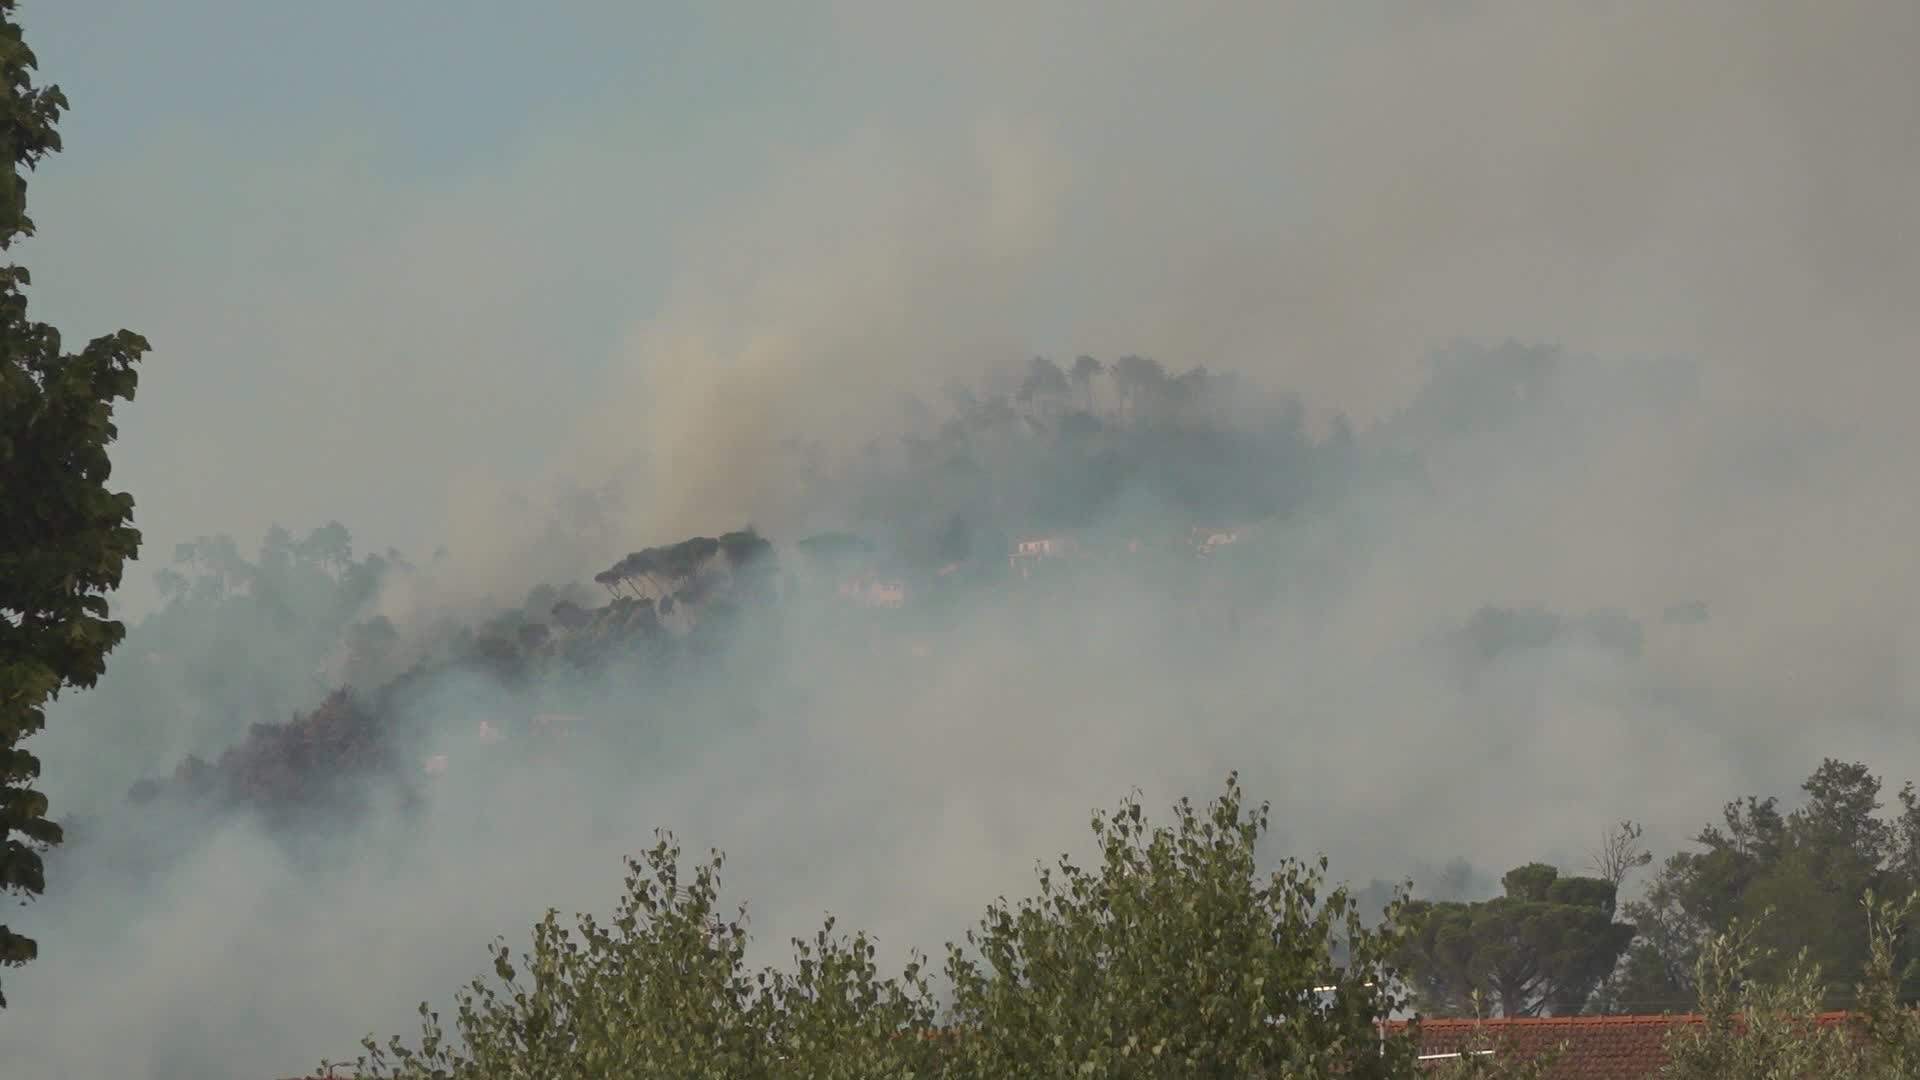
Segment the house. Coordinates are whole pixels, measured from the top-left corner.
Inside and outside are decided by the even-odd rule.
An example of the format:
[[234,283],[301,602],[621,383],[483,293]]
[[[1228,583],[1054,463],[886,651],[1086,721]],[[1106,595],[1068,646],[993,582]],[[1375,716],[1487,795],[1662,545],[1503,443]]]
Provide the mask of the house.
[[1238,542],[1243,537],[1243,530],[1236,528],[1215,528],[1195,527],[1189,530],[1188,542],[1201,555],[1208,555],[1218,549]]
[[1013,553],[1017,557],[1035,558],[1056,557],[1064,556],[1071,545],[1065,538],[1054,536],[1043,536],[1019,540]]
[[1064,558],[1074,550],[1074,544],[1067,538],[1056,535],[1030,537],[1018,540],[1009,556],[1009,565],[1024,577],[1029,573],[1032,565],[1039,560]]

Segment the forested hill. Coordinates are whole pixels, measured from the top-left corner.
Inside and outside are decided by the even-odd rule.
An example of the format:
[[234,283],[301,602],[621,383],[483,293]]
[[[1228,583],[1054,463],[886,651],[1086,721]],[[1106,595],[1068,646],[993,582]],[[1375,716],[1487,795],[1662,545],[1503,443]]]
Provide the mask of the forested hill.
[[[1060,725],[1074,754],[1132,735],[1125,698],[1167,689],[1163,729],[1239,751],[1250,737],[1278,756],[1339,744],[1358,784],[1380,760],[1380,744],[1340,743],[1342,719],[1417,707],[1400,736],[1441,757],[1450,739],[1527,750],[1575,715],[1582,746],[1610,735],[1591,715],[1645,733],[1690,720],[1705,698],[1684,665],[1722,626],[1718,608],[1683,593],[1650,605],[1548,606],[1516,593],[1448,592],[1463,602],[1423,608],[1338,685],[1342,710],[1323,724],[1281,713],[1326,678],[1312,665],[1346,649],[1357,587],[1378,545],[1454,511],[1477,476],[1526,478],[1552,466],[1559,441],[1612,438],[1604,428],[1570,429],[1567,360],[1550,351],[1510,348],[1454,355],[1408,409],[1362,431],[1335,420],[1309,425],[1302,403],[1198,372],[1173,377],[1142,361],[1066,368],[1040,363],[1007,384],[956,393],[901,440],[836,459],[795,449],[805,515],[696,536],[575,536],[602,553],[576,575],[493,603],[407,607],[448,560],[356,551],[352,534],[332,522],[301,537],[276,527],[250,556],[226,536],[181,543],[160,578],[165,606],[135,625],[99,688],[60,702],[58,789],[76,812],[62,859],[76,883],[108,870],[90,854],[109,848],[153,871],[202,840],[181,822],[261,822],[298,863],[329,837],[364,843],[437,806],[479,807],[520,776],[602,793],[665,775],[701,754],[796,754],[806,732],[867,739],[834,718],[852,710],[874,725],[963,687],[965,704],[939,722],[1002,732],[1027,709],[1088,707]],[[1920,811],[1905,792],[1890,818],[1869,767],[1829,760],[1807,780],[1804,805],[1790,810],[1759,794],[1728,805],[1725,823],[1667,844],[1659,865],[1628,831],[1606,865],[1576,866],[1593,821],[1504,874],[1416,865],[1421,933],[1402,958],[1435,1011],[1457,1011],[1479,989],[1510,1013],[1657,1010],[1694,1000],[1690,970],[1706,933],[1772,909],[1836,932],[1809,938],[1776,921],[1780,945],[1811,944],[1838,980],[1859,969],[1860,896],[1919,884]],[[1476,975],[1484,958],[1550,923],[1553,947],[1498,988]],[[1251,674],[1289,663],[1277,709]],[[536,814],[548,795],[520,786],[509,805]],[[155,835],[136,844],[93,844],[141,828]],[[1368,696],[1399,682],[1416,697]],[[1642,385],[1623,410],[1661,396]]]
[[[90,818],[134,782],[138,799],[178,786],[251,803],[306,802],[338,786],[320,779],[336,770],[407,773],[383,738],[401,699],[442,671],[480,671],[511,686],[547,672],[597,670],[612,662],[661,679],[688,655],[714,652],[738,627],[738,614],[818,592],[879,618],[892,607],[922,613],[965,592],[1032,578],[1010,558],[1025,536],[1070,537],[1081,557],[1130,543],[1163,554],[1191,554],[1193,530],[1230,530],[1297,518],[1336,502],[1365,463],[1343,421],[1315,439],[1300,402],[1197,369],[1174,376],[1152,360],[1128,356],[1108,365],[1084,356],[1068,367],[1037,359],[1020,375],[949,393],[942,407],[909,402],[906,437],[830,463],[819,448],[798,448],[793,466],[809,494],[809,511],[780,537],[747,529],[710,537],[666,538],[620,555],[626,536],[598,535],[607,563],[498,604],[490,618],[425,623],[381,600],[383,591],[409,575],[433,575],[435,559],[416,565],[396,551],[357,554],[348,529],[331,522],[300,538],[276,525],[251,557],[230,536],[214,535],[179,544],[157,576],[165,607],[136,624],[102,686],[61,705],[73,718],[54,732],[87,743],[86,753],[51,755],[65,770],[63,787]],[[153,765],[182,761],[171,781]],[[140,725],[114,722],[137,711]],[[112,725],[113,740],[92,737]]]
[[[276,525],[249,558],[231,537],[213,535],[177,545],[157,576],[165,607],[135,625],[102,685],[59,706],[72,717],[49,737],[77,743],[58,756],[61,787],[87,827],[131,790],[137,801],[178,794],[265,807],[279,820],[343,798],[342,775],[415,782],[431,747],[398,735],[406,706],[453,672],[482,675],[509,692],[612,670],[656,697],[694,684],[697,665],[725,663],[746,628],[771,629],[796,606],[882,638],[893,652],[915,655],[956,609],[985,597],[1028,597],[1056,588],[1154,590],[1154,621],[1191,640],[1272,624],[1276,611],[1304,612],[1328,603],[1338,579],[1300,575],[1282,587],[1272,569],[1304,559],[1294,537],[1360,492],[1432,490],[1427,464],[1491,434],[1540,423],[1566,404],[1570,360],[1553,350],[1512,345],[1440,356],[1431,385],[1399,414],[1361,434],[1336,415],[1311,425],[1300,399],[1197,368],[1175,376],[1151,359],[1033,361],[1024,371],[949,392],[941,407],[908,401],[904,437],[834,459],[817,447],[796,447],[791,469],[807,509],[773,536],[742,529],[639,546],[609,529],[572,541],[604,551],[605,562],[464,619],[428,618],[390,602],[399,581],[436,572],[438,557],[417,565],[397,551],[357,554],[349,530],[332,522],[300,538]],[[1558,613],[1487,606],[1458,613],[1463,651],[1479,663],[1511,651],[1588,640],[1632,656],[1639,648],[1639,623],[1619,613]],[[536,707],[498,718],[491,729],[527,724]]]

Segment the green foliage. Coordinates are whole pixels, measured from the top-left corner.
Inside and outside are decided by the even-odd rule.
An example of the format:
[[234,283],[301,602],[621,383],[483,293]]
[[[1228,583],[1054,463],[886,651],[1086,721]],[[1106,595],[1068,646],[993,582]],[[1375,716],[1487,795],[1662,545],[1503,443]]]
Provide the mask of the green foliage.
[[1906,989],[1911,982],[1916,962],[1901,963],[1900,957],[1911,953],[1901,946],[1916,910],[1920,910],[1920,893],[1910,894],[1902,905],[1877,899],[1870,891],[1862,901],[1868,929],[1868,952],[1862,980],[1857,986],[1852,1012],[1857,1016],[1866,1045],[1860,1052],[1867,1058],[1859,1080],[1890,1080],[1920,1075],[1920,1015]]
[[[1630,952],[1617,995],[1624,1004],[1660,1002],[1671,1008],[1687,1008],[1700,992],[1694,978],[1706,941],[1741,924],[1752,926],[1756,950],[1750,961],[1762,977],[1784,977],[1789,959],[1800,948],[1808,949],[1809,961],[1833,976],[1827,1004],[1844,1004],[1846,986],[1861,978],[1870,951],[1867,913],[1860,900],[1870,892],[1901,896],[1920,887],[1920,811],[1910,786],[1900,793],[1901,814],[1890,822],[1879,817],[1881,782],[1865,765],[1828,759],[1802,785],[1807,799],[1801,807],[1783,815],[1776,799],[1751,797],[1726,804],[1722,826],[1708,826],[1694,840],[1704,850],[1678,853],[1669,858],[1642,901],[1626,905],[1627,915],[1640,929],[1641,938]],[[1909,995],[1920,989],[1920,982],[1907,981],[1902,990]],[[1761,920],[1767,910],[1778,917]]]
[[1703,943],[1695,972],[1704,1024],[1674,1030],[1668,1037],[1669,1062],[1662,1074],[1672,1080],[1799,1080],[1816,1075],[1832,1080],[1909,1080],[1920,1068],[1920,1016],[1900,997],[1899,940],[1920,894],[1897,906],[1866,895],[1861,906],[1866,931],[1866,962],[1855,994],[1858,1004],[1845,1022],[1821,1021],[1822,1000],[1828,993],[1819,968],[1804,949],[1776,976],[1761,975],[1774,957],[1759,933],[1770,913],[1753,922],[1741,921]]
[[1634,937],[1634,926],[1614,920],[1616,883],[1596,877],[1561,877],[1554,867],[1536,863],[1514,868],[1503,877],[1505,895],[1482,902],[1414,902],[1406,913],[1412,932],[1397,953],[1424,1010],[1457,1016],[1479,995],[1490,997],[1507,1017],[1578,1013],[1614,968]]
[[1695,976],[1705,1023],[1699,1028],[1678,1028],[1668,1038],[1669,1063],[1662,1074],[1677,1080],[1794,1080],[1814,1074],[1847,1054],[1849,1038],[1843,1028],[1818,1024],[1821,987],[1818,968],[1801,953],[1782,979],[1767,981],[1750,978],[1750,969],[1768,953],[1754,942],[1755,924],[1737,922],[1727,932],[1714,935],[1702,946]]
[[[1325,861],[1311,866],[1290,860],[1267,876],[1256,872],[1255,845],[1268,826],[1268,807],[1244,808],[1237,780],[1230,777],[1226,793],[1202,813],[1182,799],[1170,827],[1148,827],[1137,801],[1092,822],[1103,855],[1099,871],[1087,871],[1064,858],[1040,874],[1038,896],[1015,905],[996,903],[966,941],[977,958],[951,947],[947,972],[955,987],[955,1019],[970,1032],[957,1043],[962,1075],[1194,1077],[1399,1076],[1412,1060],[1412,1043],[1405,1037],[1383,1038],[1377,1026],[1399,1005],[1386,964],[1394,938],[1366,924],[1342,887],[1323,893]],[[1336,950],[1345,955],[1345,967],[1334,966]]]
[[[1270,874],[1257,871],[1254,846],[1267,829],[1267,807],[1246,808],[1236,778],[1204,812],[1182,800],[1169,826],[1149,826],[1136,800],[1092,821],[1103,859],[1095,871],[1064,859],[1039,873],[1040,895],[1017,904],[995,902],[963,945],[949,944],[946,970],[953,997],[941,1030],[930,981],[916,954],[898,978],[880,977],[871,940],[835,934],[832,920],[810,941],[797,941],[791,967],[748,973],[746,912],[720,917],[720,853],[682,876],[679,849],[666,835],[629,870],[625,897],[609,925],[583,915],[569,932],[552,912],[534,929],[532,950],[515,962],[502,942],[492,947],[497,985],[477,980],[461,993],[451,1033],[424,1003],[420,1043],[365,1041],[357,1075],[381,1080],[662,1077],[792,1078],[1215,1077],[1400,1077],[1414,1075],[1413,1036],[1383,1031],[1383,1022],[1400,1004],[1388,959],[1397,939],[1392,926],[1370,928],[1342,889],[1324,890],[1324,865],[1289,861]],[[1470,1057],[1438,1072],[1457,1077],[1535,1077],[1542,1063],[1514,1067]]]
[[[133,398],[137,381],[133,365],[149,347],[143,338],[125,331],[94,340],[76,354],[63,354],[57,331],[27,318],[27,270],[12,264],[0,268],[0,733],[0,892],[32,898],[45,889],[42,852],[62,838],[43,794],[33,788],[41,763],[20,744],[45,725],[45,707],[63,687],[90,687],[104,671],[105,657],[121,640],[125,628],[109,618],[105,594],[119,584],[124,563],[137,553],[140,535],[131,525],[133,499],[107,488],[115,402]],[[61,146],[55,125],[67,102],[56,87],[35,88],[30,75],[37,64],[14,20],[12,0],[0,0],[0,130],[9,167],[0,170],[0,250],[34,231],[25,211],[26,171]],[[21,965],[36,956],[36,943],[0,924],[0,966]]]
[[718,902],[723,857],[717,851],[682,883],[679,847],[666,835],[639,861],[629,861],[626,896],[608,925],[583,915],[572,933],[551,913],[534,929],[533,948],[516,966],[503,943],[492,946],[498,989],[476,979],[459,997],[454,1042],[424,1002],[421,1044],[415,1049],[394,1038],[384,1048],[368,1038],[357,1075],[402,1080],[558,1080],[562,1078],[665,1077],[758,1078],[788,1077],[855,1078],[923,1075],[938,1047],[918,1036],[932,1021],[931,995],[916,965],[895,981],[878,977],[872,943],[863,935],[835,936],[831,920],[812,942],[796,941],[794,971],[749,973],[744,960],[748,938],[744,911],[723,919]]

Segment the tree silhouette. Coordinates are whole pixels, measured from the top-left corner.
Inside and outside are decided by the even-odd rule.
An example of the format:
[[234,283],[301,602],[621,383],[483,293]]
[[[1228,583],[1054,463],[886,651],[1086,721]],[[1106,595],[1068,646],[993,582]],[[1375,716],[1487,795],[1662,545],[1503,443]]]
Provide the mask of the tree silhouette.
[[1104,365],[1094,357],[1087,355],[1079,355],[1068,375],[1075,392],[1081,399],[1081,407],[1088,412],[1095,412],[1094,388],[1096,380],[1105,370]]
[[1031,362],[1029,370],[1018,391],[1018,398],[1022,403],[1037,410],[1044,415],[1069,394],[1069,384],[1067,376],[1052,360],[1042,357],[1035,357]]
[[1126,418],[1136,418],[1146,411],[1150,404],[1156,403],[1167,381],[1166,371],[1160,363],[1152,359],[1128,354],[1117,360],[1109,371],[1120,406],[1121,415]]
[[1628,819],[1608,829],[1599,848],[1590,853],[1590,862],[1596,877],[1609,882],[1618,890],[1632,870],[1649,865],[1653,855],[1639,845],[1644,830],[1642,826]]

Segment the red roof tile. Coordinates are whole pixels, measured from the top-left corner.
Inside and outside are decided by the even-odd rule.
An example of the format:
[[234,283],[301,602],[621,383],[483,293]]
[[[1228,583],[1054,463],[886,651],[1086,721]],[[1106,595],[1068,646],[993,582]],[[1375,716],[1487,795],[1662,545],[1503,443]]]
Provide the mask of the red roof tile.
[[[1699,1014],[1650,1016],[1559,1017],[1502,1019],[1424,1019],[1419,1022],[1418,1048],[1425,1063],[1437,1066],[1457,1059],[1458,1055],[1493,1049],[1498,1058],[1528,1060],[1560,1052],[1546,1074],[1546,1080],[1652,1080],[1666,1062],[1665,1037],[1675,1027],[1697,1027],[1705,1022]],[[957,1028],[940,1028],[920,1032],[923,1038],[948,1039],[960,1034]],[[1843,1012],[1822,1013],[1817,1020],[1824,1027],[1844,1022],[1849,1014]],[[1406,1031],[1407,1021],[1392,1021],[1383,1026],[1389,1035]]]
[[[1703,1025],[1704,1017],[1690,1014],[1665,1016],[1627,1016],[1490,1019],[1427,1019],[1420,1021],[1418,1042],[1420,1055],[1437,1064],[1463,1052],[1494,1048],[1497,1056],[1527,1060],[1547,1055],[1564,1046],[1547,1075],[1548,1080],[1651,1080],[1667,1060],[1665,1037],[1673,1028]],[[1818,1020],[1823,1026],[1844,1022],[1846,1013],[1823,1013]],[[1405,1031],[1405,1021],[1388,1024],[1390,1032]]]

